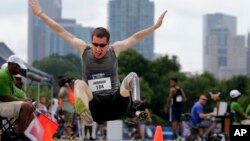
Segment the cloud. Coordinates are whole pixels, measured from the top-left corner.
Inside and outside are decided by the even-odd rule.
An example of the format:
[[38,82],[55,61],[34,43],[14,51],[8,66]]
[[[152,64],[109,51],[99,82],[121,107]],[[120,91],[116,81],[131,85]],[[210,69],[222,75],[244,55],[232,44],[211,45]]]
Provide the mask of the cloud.
[[8,47],[16,54],[20,56],[22,59],[26,61],[27,59],[27,17],[22,15],[13,15],[6,18],[9,20],[2,20],[0,23],[0,29],[1,33],[0,34],[0,41],[1,41],[5,42]]
[[108,0],[102,0],[97,2],[95,1],[78,0],[77,0],[78,2],[76,3],[71,1],[65,0],[63,2],[63,17],[70,18],[74,18],[78,19],[78,22],[82,24],[84,26],[98,27],[100,26],[107,27],[107,18],[108,20],[107,14],[108,16],[107,12]]

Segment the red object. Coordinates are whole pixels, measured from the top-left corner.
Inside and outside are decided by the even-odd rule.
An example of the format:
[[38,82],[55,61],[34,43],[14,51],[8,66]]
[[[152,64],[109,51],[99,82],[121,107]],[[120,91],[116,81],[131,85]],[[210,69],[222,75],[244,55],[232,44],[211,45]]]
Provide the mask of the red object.
[[43,141],[52,141],[53,136],[56,132],[58,128],[58,124],[53,121],[43,114],[40,114],[38,117],[38,119],[42,126],[44,130],[44,136]]
[[153,141],[164,141],[162,130],[162,127],[158,125],[156,128],[154,136]]

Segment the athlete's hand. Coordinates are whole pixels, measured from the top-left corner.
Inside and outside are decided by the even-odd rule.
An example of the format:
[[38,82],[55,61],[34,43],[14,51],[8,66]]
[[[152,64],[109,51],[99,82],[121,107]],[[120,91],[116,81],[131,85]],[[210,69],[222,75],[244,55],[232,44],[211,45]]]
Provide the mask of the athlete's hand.
[[156,27],[154,28],[159,28],[162,24],[162,22],[166,13],[167,13],[167,9],[166,11],[164,11],[158,19],[154,26]]
[[32,10],[33,13],[38,16],[42,13],[42,11],[39,3],[38,0],[29,0],[29,5],[31,6]]

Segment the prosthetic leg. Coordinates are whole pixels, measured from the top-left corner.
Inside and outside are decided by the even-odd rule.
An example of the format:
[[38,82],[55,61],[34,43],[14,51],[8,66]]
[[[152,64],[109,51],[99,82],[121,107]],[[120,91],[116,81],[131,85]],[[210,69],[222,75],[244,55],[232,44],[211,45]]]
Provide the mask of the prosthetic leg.
[[[125,88],[129,90],[130,92],[130,105],[128,113],[128,119],[125,120],[126,122],[132,124],[136,124],[141,121],[147,118],[148,115],[147,114],[144,110],[146,110],[139,107],[141,106],[141,102],[140,89],[139,79],[136,73],[132,72],[124,79],[124,84]],[[137,116],[136,113],[139,112],[139,113]]]
[[132,104],[134,105],[131,105],[135,108],[137,108],[140,104],[141,102],[140,89],[139,79],[136,74],[136,77],[133,77],[131,82],[130,83],[131,92]]

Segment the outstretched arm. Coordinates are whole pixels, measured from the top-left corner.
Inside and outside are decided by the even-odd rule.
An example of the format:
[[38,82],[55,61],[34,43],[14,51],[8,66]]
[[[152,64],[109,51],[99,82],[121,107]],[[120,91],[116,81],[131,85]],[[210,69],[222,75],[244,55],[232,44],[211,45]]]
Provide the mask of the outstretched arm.
[[72,34],[67,31],[60,25],[55,21],[44,13],[43,13],[38,1],[39,0],[29,0],[29,3],[32,9],[32,12],[36,15],[48,25],[56,34],[66,42],[70,44],[73,47],[78,50],[81,55],[86,47],[86,42],[76,37]]
[[133,34],[133,35],[126,39],[122,41],[115,42],[114,45],[114,49],[117,57],[118,55],[119,57],[119,53],[125,50],[126,50],[134,45],[146,37],[151,33],[157,29],[162,25],[162,22],[166,13],[168,12],[166,11],[164,11],[158,19],[156,23],[153,25],[147,28],[137,32]]

